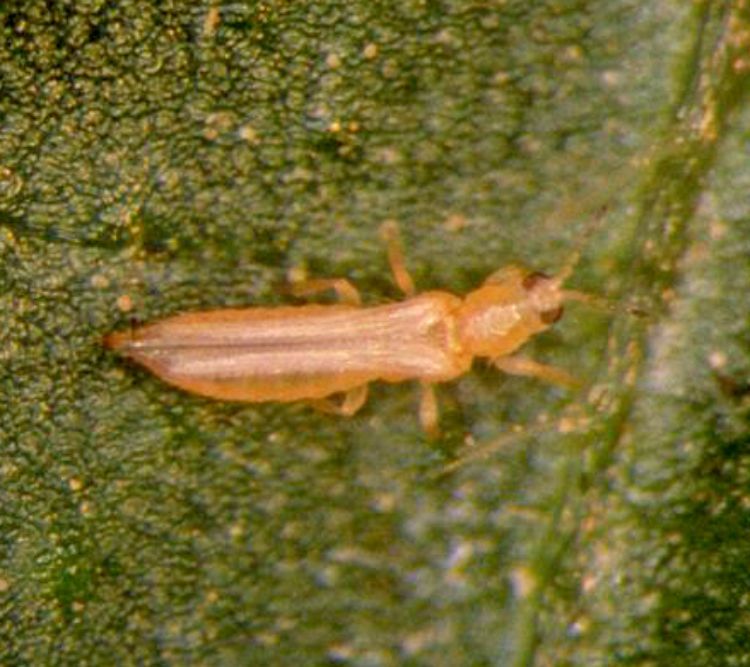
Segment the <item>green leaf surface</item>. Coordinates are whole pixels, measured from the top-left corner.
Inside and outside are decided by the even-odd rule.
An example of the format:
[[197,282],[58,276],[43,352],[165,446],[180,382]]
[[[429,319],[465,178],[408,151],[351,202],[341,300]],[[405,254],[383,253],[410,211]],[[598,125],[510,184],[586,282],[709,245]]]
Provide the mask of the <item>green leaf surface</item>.
[[[11,1],[0,5],[0,659],[3,665],[683,665],[746,664],[750,642],[750,428],[750,176],[749,143],[750,10],[744,0],[645,3],[625,0],[263,2]],[[609,309],[572,303],[556,328],[529,341],[523,353],[576,374],[584,388],[573,392],[493,371],[486,363],[440,390],[442,436],[431,441],[419,429],[414,386],[373,385],[367,406],[351,420],[318,414],[305,405],[219,403],[182,393],[102,348],[103,334],[185,310],[288,303],[278,288],[292,271],[351,278],[370,305],[397,298],[377,230],[384,220],[398,221],[419,288],[469,293],[491,271],[516,261],[553,274],[580,252],[570,285],[609,300]]]

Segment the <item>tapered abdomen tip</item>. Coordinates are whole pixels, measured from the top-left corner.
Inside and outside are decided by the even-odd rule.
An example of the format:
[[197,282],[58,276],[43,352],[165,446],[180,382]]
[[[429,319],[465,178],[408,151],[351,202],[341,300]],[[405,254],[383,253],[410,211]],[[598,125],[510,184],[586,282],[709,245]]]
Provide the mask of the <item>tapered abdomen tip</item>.
[[130,338],[129,333],[121,332],[113,332],[103,336],[102,343],[106,348],[117,351],[123,347]]

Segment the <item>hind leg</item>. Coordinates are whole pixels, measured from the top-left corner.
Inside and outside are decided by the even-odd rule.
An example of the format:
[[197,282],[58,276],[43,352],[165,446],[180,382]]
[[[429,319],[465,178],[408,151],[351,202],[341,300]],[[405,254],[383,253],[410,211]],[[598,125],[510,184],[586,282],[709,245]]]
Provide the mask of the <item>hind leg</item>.
[[290,285],[289,289],[294,296],[307,296],[325,291],[331,289],[335,291],[340,301],[346,304],[354,306],[361,306],[361,301],[360,294],[355,286],[349,281],[345,279],[339,278],[328,279],[324,278],[318,279],[311,279],[295,282]]
[[386,221],[380,228],[381,235],[386,243],[388,257],[392,272],[396,283],[406,296],[413,296],[416,292],[415,286],[412,278],[406,266],[397,223],[394,221]]
[[368,385],[365,384],[348,391],[344,394],[343,402],[338,403],[328,398],[309,401],[312,407],[322,412],[348,417],[353,415],[362,408],[366,401],[368,393]]
[[419,409],[419,414],[420,422],[427,435],[431,437],[438,437],[440,433],[439,428],[439,409],[433,384],[421,382],[421,393]]

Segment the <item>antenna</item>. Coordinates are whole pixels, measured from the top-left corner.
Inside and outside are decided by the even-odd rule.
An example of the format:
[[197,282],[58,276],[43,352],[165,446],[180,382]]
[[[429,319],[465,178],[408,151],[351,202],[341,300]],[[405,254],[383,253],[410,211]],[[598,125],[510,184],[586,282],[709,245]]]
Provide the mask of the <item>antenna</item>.
[[[580,240],[560,270],[553,279],[556,285],[561,288],[573,273],[581,257],[583,248],[599,228],[601,222],[608,210],[607,204],[601,206],[593,217],[591,222],[584,231]],[[577,301],[611,313],[619,312],[620,308],[610,300],[605,297],[573,289],[561,289],[560,293],[564,301]],[[634,306],[625,306],[625,311],[635,316],[647,316],[646,311]]]

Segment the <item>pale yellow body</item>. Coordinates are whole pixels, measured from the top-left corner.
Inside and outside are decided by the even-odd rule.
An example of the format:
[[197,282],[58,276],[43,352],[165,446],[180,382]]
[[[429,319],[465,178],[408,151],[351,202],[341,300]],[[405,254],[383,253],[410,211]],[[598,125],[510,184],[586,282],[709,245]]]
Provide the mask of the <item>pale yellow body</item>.
[[[357,291],[345,280],[313,280],[296,289],[299,294],[334,288],[348,304],[212,310],[178,315],[128,331],[112,333],[105,340],[106,345],[146,367],[162,379],[185,390],[218,399],[255,402],[313,400],[321,409],[351,415],[365,402],[367,384],[379,380],[389,382],[419,380],[424,388],[420,415],[427,431],[437,431],[437,408],[431,385],[452,380],[468,371],[475,356],[487,357],[507,372],[535,375],[566,384],[572,379],[561,371],[510,355],[531,336],[543,330],[560,317],[562,302],[576,293],[561,290],[561,281],[511,266],[490,276],[483,286],[462,298],[441,290],[414,295],[413,284],[405,268],[394,228],[387,228],[389,256],[396,281],[409,297],[403,302],[362,308]],[[338,406],[325,398],[345,391],[344,402]]]

